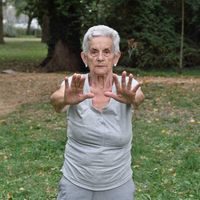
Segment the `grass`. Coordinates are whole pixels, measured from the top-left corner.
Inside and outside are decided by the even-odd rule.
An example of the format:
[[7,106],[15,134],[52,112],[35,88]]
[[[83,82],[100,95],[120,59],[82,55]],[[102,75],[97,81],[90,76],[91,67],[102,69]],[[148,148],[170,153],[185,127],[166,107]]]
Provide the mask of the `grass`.
[[[200,188],[199,184],[200,176],[200,103],[200,88],[198,84],[174,84],[166,85],[163,83],[147,83],[142,86],[147,98],[139,110],[134,114],[133,130],[134,134],[132,151],[133,159],[132,167],[134,172],[133,177],[137,188],[136,195],[136,200],[196,200],[200,199]],[[0,117],[0,199],[33,200],[55,199],[57,192],[58,182],[61,176],[60,171],[63,161],[63,156],[66,139],[65,122],[65,115],[55,113],[47,101],[23,105],[20,109],[6,116]],[[0,46],[0,70],[10,68],[22,71],[31,71],[46,56],[47,50],[46,45],[41,43],[39,39],[25,38],[10,39],[6,38],[6,44]],[[133,69],[125,68],[129,71],[140,76],[148,76],[146,75],[170,77],[187,76],[200,77],[200,71],[199,69],[184,70],[182,76],[173,71],[150,71],[146,72],[138,69]],[[119,67],[115,69],[116,73],[125,69]]]
[[0,62],[10,62],[14,61],[23,62],[25,61],[30,62],[37,62],[44,58],[45,57],[47,52],[47,48],[45,44],[41,43],[40,39],[38,38],[13,38],[8,38],[5,40],[6,42],[4,45],[0,45]]
[[[137,188],[136,195],[136,200],[196,200],[200,199],[200,187],[199,183],[200,177],[200,117],[199,113],[200,109],[200,87],[196,84],[182,84],[166,85],[159,83],[149,83],[142,86],[147,98],[139,110],[134,114],[133,131],[134,132],[132,154],[133,158],[132,167],[134,172],[133,177]],[[65,115],[55,113],[47,101],[38,103],[24,105],[17,111],[0,119],[0,188],[0,199],[11,199],[23,200],[28,199],[33,200],[38,199],[55,199],[57,192],[58,181],[61,175],[59,170],[63,162],[63,156],[66,139],[65,126]]]
[[21,71],[31,71],[46,57],[47,53],[47,48],[46,44],[42,43],[41,42],[39,38],[5,38],[5,43],[6,44],[0,45],[0,68],[1,70],[5,69],[10,68]]
[[1,120],[0,134],[0,158],[1,162],[0,167],[0,199],[9,199],[9,197],[15,199],[55,199],[55,195],[57,190],[57,185],[60,175],[59,171],[61,166],[66,138],[65,129],[64,116],[55,114],[50,108],[49,103],[42,103],[38,104],[29,104],[22,106],[20,110]]
[[200,187],[199,183],[200,177],[200,131],[200,117],[199,113],[200,99],[200,89],[198,85],[173,85],[155,84],[147,84],[143,88],[146,94],[146,100],[138,113],[136,113],[135,120],[133,155],[133,161],[134,177],[137,187],[137,200],[166,200],[170,199],[179,200],[195,200],[200,199]]

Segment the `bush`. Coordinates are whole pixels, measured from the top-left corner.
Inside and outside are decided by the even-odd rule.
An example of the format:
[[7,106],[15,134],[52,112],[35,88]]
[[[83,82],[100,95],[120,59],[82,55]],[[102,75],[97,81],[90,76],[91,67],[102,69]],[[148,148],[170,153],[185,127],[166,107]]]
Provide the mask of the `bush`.
[[16,37],[17,35],[17,34],[16,30],[12,24],[4,24],[3,28],[4,32],[4,36],[9,37]]
[[[27,34],[27,29],[22,27],[16,27],[12,24],[4,24],[4,36],[9,37],[15,37],[26,36]],[[39,37],[41,36],[41,30],[39,29],[31,28],[30,31],[29,35],[31,35]]]

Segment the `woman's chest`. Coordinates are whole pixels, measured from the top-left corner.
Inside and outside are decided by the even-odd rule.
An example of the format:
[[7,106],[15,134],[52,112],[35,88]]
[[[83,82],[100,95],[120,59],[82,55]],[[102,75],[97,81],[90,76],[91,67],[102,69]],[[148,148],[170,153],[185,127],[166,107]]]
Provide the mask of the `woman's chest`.
[[68,136],[69,136],[82,143],[93,144],[105,146],[123,146],[129,142],[131,138],[131,132],[127,125],[127,121],[130,123],[130,119],[123,119],[128,116],[124,114],[122,119],[122,111],[119,107],[109,104],[109,106],[101,112],[93,107],[82,104],[71,109],[68,118]]
[[105,96],[104,94],[95,94],[94,98],[92,100],[92,106],[97,109],[100,110],[101,110],[107,106],[109,104],[110,98]]
[[105,96],[104,93],[104,92],[110,90],[110,91],[113,89],[109,88],[105,89],[90,87],[90,92],[94,94],[94,96],[91,101],[92,102],[92,106],[97,109],[101,111],[109,104],[110,100],[110,98]]

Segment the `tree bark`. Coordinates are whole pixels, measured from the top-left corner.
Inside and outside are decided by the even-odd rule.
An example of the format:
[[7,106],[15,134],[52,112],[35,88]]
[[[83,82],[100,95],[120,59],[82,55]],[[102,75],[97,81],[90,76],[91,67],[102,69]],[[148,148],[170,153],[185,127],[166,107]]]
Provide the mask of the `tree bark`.
[[3,4],[2,0],[0,0],[0,44],[3,44],[4,42],[3,26]]
[[57,10],[53,0],[49,1],[48,5],[49,21],[49,35],[47,43],[48,47],[48,52],[47,56],[41,64],[41,66],[44,70],[48,72],[61,71],[80,71],[83,66],[80,55],[81,50],[80,39],[80,30],[79,17],[76,12],[76,8],[71,7],[67,10],[68,14],[66,16]]
[[46,43],[48,42],[49,38],[49,18],[47,14],[43,14],[42,19],[41,30],[42,28],[41,42]]
[[26,35],[30,35],[31,27],[31,23],[33,19],[33,17],[32,16],[28,16],[28,25],[27,26]]
[[81,69],[80,54],[78,57],[76,52],[72,51],[72,48],[65,42],[61,40],[58,40],[55,45],[55,49],[53,50],[52,55],[44,60],[42,65],[44,66],[43,68],[46,72],[65,71],[69,71],[73,72],[77,71],[81,71]]

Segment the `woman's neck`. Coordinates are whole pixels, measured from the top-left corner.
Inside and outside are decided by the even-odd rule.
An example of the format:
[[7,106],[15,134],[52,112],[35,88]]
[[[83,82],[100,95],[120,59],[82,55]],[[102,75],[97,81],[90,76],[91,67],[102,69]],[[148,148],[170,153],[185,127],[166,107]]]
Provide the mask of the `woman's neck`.
[[112,73],[104,75],[89,74],[89,81],[90,87],[102,89],[105,89],[106,90],[111,88],[112,86],[113,79],[112,74]]

